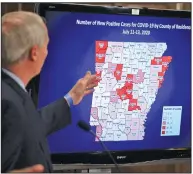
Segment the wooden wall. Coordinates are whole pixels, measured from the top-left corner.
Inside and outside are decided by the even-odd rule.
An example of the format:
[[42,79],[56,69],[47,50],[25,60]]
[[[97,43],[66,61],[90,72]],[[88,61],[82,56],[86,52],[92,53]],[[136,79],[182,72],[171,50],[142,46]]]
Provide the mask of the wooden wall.
[[[89,3],[92,4],[101,5],[116,6],[120,6],[137,7],[146,7],[150,8],[167,9],[178,9],[187,10],[191,10],[191,3]],[[34,3],[2,3],[1,6],[1,11],[2,15],[8,12],[20,10],[31,11],[35,10],[34,9]]]

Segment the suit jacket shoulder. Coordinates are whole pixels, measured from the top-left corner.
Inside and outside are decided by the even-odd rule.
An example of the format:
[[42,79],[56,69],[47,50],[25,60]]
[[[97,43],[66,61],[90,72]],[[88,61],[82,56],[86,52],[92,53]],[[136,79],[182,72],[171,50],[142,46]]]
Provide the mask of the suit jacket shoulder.
[[65,127],[71,122],[71,118],[70,109],[67,103],[64,98],[61,99],[43,108],[38,112],[33,102],[30,97],[14,80],[2,73],[2,126],[2,132],[4,132],[2,139],[2,161],[1,159],[2,172],[7,172],[14,169],[18,169],[37,164],[41,164],[45,167],[45,172],[52,172],[52,165],[50,157],[49,150],[47,142],[46,135]]
[[19,169],[37,164],[42,164],[45,168],[45,172],[52,172],[52,166],[50,158],[49,151],[45,134],[45,127],[43,122],[40,117],[40,115],[36,109],[29,95],[12,79],[4,74],[2,76],[2,133],[3,131],[2,138],[2,154],[1,163],[2,169],[1,167],[2,172],[8,172],[15,169]]

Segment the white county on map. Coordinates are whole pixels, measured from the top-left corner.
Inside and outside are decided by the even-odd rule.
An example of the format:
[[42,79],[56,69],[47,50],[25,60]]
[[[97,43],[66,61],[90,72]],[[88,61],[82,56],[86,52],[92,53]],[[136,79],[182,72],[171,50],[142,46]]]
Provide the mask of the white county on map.
[[[96,41],[96,62],[95,66],[98,84],[93,94],[90,118],[90,126],[96,126],[96,135],[103,141],[116,141],[139,140],[143,140],[145,133],[145,124],[147,117],[147,115],[151,108],[151,106],[155,101],[158,90],[162,85],[164,81],[164,76],[169,67],[169,63],[173,60],[171,56],[162,56],[167,49],[167,43],[156,43],[134,42],[120,42],[100,41]],[[98,137],[94,140],[98,141]]]

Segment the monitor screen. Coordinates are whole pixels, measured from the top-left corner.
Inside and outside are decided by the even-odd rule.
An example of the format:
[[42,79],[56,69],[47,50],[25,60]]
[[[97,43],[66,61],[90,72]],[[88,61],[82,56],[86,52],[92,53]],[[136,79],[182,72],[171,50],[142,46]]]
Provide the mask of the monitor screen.
[[58,11],[52,9],[45,12],[50,41],[48,48],[48,55],[40,75],[39,102],[38,107],[40,108],[64,96],[73,86],[88,71],[96,73],[98,81],[98,85],[92,95],[86,96],[80,104],[71,108],[72,118],[72,124],[48,137],[50,148],[52,153],[80,153],[87,152],[104,151],[96,138],[77,127],[77,121],[83,120],[90,124],[93,130],[97,135],[106,145],[110,151],[125,151],[158,149],[181,148],[190,147],[191,141],[191,18],[169,17],[158,17],[151,15],[140,15],[135,10],[134,15],[90,13],[82,12]]

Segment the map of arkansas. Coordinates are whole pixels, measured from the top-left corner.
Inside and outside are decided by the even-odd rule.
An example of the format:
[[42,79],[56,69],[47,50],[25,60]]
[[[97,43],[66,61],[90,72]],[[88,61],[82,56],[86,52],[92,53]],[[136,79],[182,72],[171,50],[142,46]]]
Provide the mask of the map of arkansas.
[[[96,50],[95,67],[98,83],[93,94],[92,105],[90,116],[90,126],[96,126],[96,135],[103,141],[116,141],[139,140],[143,140],[145,135],[145,124],[148,112],[150,111],[152,105],[156,99],[156,96],[159,88],[161,88],[164,81],[164,77],[169,67],[169,65],[172,60],[172,56],[162,56],[167,49],[167,43],[156,43],[134,42],[120,42],[100,41],[96,41]],[[95,141],[99,141],[97,137]]]

